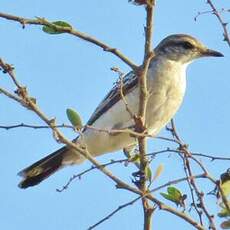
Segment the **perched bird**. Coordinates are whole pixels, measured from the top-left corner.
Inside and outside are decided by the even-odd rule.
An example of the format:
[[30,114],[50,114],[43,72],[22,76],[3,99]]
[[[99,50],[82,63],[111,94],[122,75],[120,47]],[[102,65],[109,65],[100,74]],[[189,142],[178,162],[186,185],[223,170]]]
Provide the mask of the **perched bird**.
[[[150,63],[147,75],[147,87],[150,95],[147,103],[146,116],[146,126],[149,134],[157,135],[162,128],[167,124],[174,115],[182,103],[186,88],[186,67],[194,60],[201,57],[223,57],[221,53],[207,48],[195,38],[191,36],[183,34],[175,34],[167,37],[161,41],[154,51],[155,55]],[[111,90],[100,104],[92,115],[87,124],[96,128],[109,130],[114,129],[121,129],[134,126],[134,122],[127,110],[124,102],[121,97],[120,86],[118,82]],[[36,185],[64,166],[83,163],[84,158],[76,151],[65,146],[58,150],[19,172],[23,178],[18,187],[25,188]],[[137,139],[126,133],[111,135],[105,132],[100,132],[94,129],[87,128],[83,130],[83,135],[76,138],[73,142],[86,145],[89,152],[92,156],[99,156],[103,154],[116,151],[122,149],[132,149],[137,143]],[[136,115],[139,107],[139,89],[138,78],[134,72],[129,72],[123,79],[123,93],[130,109]]]

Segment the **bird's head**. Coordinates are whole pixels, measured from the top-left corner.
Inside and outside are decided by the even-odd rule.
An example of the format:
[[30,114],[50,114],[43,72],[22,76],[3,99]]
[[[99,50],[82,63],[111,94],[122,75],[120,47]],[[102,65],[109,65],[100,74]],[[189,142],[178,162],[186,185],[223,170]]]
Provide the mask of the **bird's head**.
[[217,51],[209,49],[199,41],[195,38],[189,35],[181,34],[174,34],[176,35],[171,35],[162,40],[155,49],[155,54],[158,55],[164,56],[164,58],[167,58],[171,60],[178,61],[182,63],[188,63],[199,57],[206,57],[210,56],[215,57],[221,57],[225,56],[221,53]]

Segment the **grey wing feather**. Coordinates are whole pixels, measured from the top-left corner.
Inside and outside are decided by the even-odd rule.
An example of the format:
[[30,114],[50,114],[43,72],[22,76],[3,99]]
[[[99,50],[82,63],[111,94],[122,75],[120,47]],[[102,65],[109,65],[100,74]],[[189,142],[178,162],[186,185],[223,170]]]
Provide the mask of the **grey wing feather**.
[[[99,105],[94,112],[90,118],[87,123],[87,125],[93,125],[93,124],[101,115],[107,111],[115,104],[119,101],[121,97],[120,90],[120,84],[118,81],[115,85],[106,96]],[[132,71],[125,75],[125,76],[123,79],[123,94],[125,95],[133,88],[137,86],[138,81],[137,77],[133,71]]]

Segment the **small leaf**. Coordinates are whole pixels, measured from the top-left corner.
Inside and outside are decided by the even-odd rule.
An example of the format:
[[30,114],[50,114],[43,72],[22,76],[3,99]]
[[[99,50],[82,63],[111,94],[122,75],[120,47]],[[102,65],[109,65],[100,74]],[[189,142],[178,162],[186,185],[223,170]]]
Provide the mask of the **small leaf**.
[[177,205],[183,206],[183,207],[185,206],[184,201],[187,197],[186,195],[182,195],[182,193],[176,188],[172,186],[169,186],[167,189],[168,194],[164,193],[160,193],[164,198],[173,202]]
[[147,178],[151,184],[152,178],[152,172],[150,167],[148,166],[144,169],[146,170],[146,174]]
[[176,200],[177,200],[181,199],[182,195],[182,193],[180,192],[181,191],[176,188],[172,186],[170,186],[167,188],[168,194],[169,194],[173,196],[173,198],[174,196]]
[[224,194],[226,197],[230,195],[230,180],[226,181],[220,185],[222,189]]
[[228,220],[221,223],[221,228],[224,229],[230,229],[230,220]]
[[82,128],[83,124],[82,126],[82,122],[79,114],[74,110],[70,108],[69,107],[66,111],[67,116],[72,125],[78,129]]
[[166,193],[162,193],[164,192],[160,193],[165,199],[169,200],[174,202],[174,200],[172,196]]
[[54,25],[63,27],[70,28],[71,30],[72,26],[66,22],[62,21],[54,21],[56,22],[52,22],[51,26],[50,24],[49,26],[46,25],[42,27],[43,32],[50,34],[58,34],[65,33],[61,30],[57,30],[59,29],[55,28],[55,26],[52,26],[52,24]]
[[164,165],[162,164],[160,164],[157,168],[155,173],[153,177],[153,180],[155,180],[160,176],[164,169]]

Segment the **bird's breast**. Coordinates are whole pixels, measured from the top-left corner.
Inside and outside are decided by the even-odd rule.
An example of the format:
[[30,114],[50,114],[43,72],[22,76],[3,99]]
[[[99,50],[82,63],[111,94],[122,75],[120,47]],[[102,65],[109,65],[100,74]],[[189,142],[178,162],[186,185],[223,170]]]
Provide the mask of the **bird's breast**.
[[176,64],[178,63],[168,62],[170,63],[161,63],[155,66],[152,70],[152,72],[150,68],[149,74],[150,74],[148,83],[150,96],[148,101],[147,110],[146,121],[148,129],[149,127],[149,132],[155,135],[166,125],[175,114],[179,108],[182,102],[185,93],[186,85],[186,71],[185,73],[186,66]]

